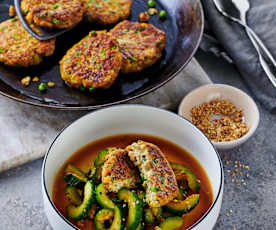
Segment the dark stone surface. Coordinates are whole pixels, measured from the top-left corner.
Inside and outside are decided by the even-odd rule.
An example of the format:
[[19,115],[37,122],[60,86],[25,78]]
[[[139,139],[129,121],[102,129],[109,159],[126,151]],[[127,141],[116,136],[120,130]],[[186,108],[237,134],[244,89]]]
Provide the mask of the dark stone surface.
[[[230,153],[232,156],[228,166],[223,159],[224,167],[225,177],[228,182],[225,186],[221,213],[214,230],[233,230],[234,226],[238,230],[242,229],[246,230],[251,229],[275,229],[276,217],[276,176],[275,172],[276,164],[276,115],[270,114],[258,104],[260,110],[261,116],[260,124],[254,136],[246,143],[238,149],[224,152],[220,152],[222,159],[226,155],[229,159]],[[10,230],[27,230],[31,229],[38,230],[49,230],[51,229],[43,212],[40,178],[42,160],[38,160],[28,164],[0,174],[0,229]],[[244,84],[235,68],[227,63],[212,56],[197,52],[197,59],[215,83],[226,83],[237,87],[247,92],[249,91]],[[228,170],[234,171],[234,161],[238,161],[250,167],[248,179],[245,175],[247,170],[242,169],[243,175],[238,176],[239,183],[244,178],[246,185],[237,186],[231,182],[231,178]]]

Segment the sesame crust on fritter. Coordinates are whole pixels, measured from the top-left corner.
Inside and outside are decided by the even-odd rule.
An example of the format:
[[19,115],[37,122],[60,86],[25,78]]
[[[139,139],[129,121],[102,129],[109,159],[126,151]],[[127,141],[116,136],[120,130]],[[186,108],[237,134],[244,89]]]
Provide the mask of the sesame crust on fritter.
[[146,202],[152,207],[160,207],[165,205],[175,198],[178,192],[178,187],[176,179],[173,171],[169,163],[160,149],[155,145],[151,143],[146,142],[139,140],[138,142],[134,142],[126,148],[127,151],[131,160],[138,168],[144,179],[143,185],[146,190]]
[[119,48],[123,58],[123,62],[121,72],[126,73],[139,72],[148,67],[151,66],[159,60],[166,45],[166,37],[165,33],[157,28],[151,24],[135,22],[125,20],[117,25],[110,31],[113,37],[117,40]]
[[110,192],[117,192],[122,188],[124,188],[131,189],[136,187],[136,184],[139,179],[138,171],[137,170],[134,165],[130,160],[128,156],[128,152],[122,149],[112,148],[111,147],[110,153],[107,155],[106,160],[103,166],[102,173],[102,182],[103,182],[106,189]]
[[[48,56],[52,55],[55,49],[55,39],[44,41],[40,41],[29,34],[23,27],[17,17],[10,19],[5,21],[0,24],[0,61],[7,65],[12,66],[17,66],[26,67],[40,64],[42,61],[44,56]],[[32,24],[31,27],[36,31],[36,26],[35,28]]]
[[65,28],[70,28],[75,25],[79,23],[82,19],[85,11],[85,7],[82,1],[76,0],[22,0],[21,4],[21,8],[23,13],[27,14],[26,18],[28,22],[33,22],[37,25],[43,27],[64,29]]
[[114,24],[119,21],[123,20],[129,17],[132,3],[132,0],[84,0],[85,8],[86,6],[86,11],[85,15],[88,20],[95,22],[99,24],[106,25]]
[[60,62],[60,70],[62,79],[72,86],[78,88],[81,86],[88,88],[92,87],[95,88],[109,88],[113,84],[117,77],[119,73],[121,66],[122,58],[116,43],[109,33],[105,31],[91,31],[88,35],[70,49],[67,52]]

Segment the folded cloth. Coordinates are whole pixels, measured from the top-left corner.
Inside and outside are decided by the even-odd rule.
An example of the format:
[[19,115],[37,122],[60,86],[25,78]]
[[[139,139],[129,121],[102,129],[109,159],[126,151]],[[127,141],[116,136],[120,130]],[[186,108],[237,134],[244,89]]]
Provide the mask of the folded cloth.
[[[223,16],[218,12],[212,0],[204,0],[202,1],[205,13],[209,25],[220,44],[227,52],[236,65],[252,93],[269,111],[276,112],[276,87],[275,89],[263,70],[259,60],[258,55],[253,45],[249,39],[243,27]],[[251,6],[247,16],[248,24],[259,36],[271,52],[276,59],[276,31],[275,27],[276,17],[276,0],[249,0]],[[205,36],[201,47],[214,53],[218,56],[224,56],[229,59],[221,50],[221,47],[216,44],[215,40],[210,39],[210,36],[206,35]]]

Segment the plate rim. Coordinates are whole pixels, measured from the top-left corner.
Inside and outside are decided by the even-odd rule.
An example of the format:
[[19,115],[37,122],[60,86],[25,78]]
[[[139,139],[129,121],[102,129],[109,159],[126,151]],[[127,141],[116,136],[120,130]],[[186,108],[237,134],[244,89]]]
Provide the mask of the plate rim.
[[99,109],[115,105],[123,104],[136,99],[144,96],[154,91],[163,86],[173,79],[174,78],[188,65],[194,56],[199,47],[200,43],[202,39],[204,28],[204,22],[205,22],[202,4],[200,0],[196,0],[197,4],[198,4],[201,16],[202,25],[200,30],[200,34],[197,42],[193,51],[190,56],[184,64],[174,73],[165,80],[161,82],[155,86],[139,94],[120,100],[113,102],[103,104],[99,105],[94,105],[76,106],[72,106],[53,104],[44,104],[37,102],[33,101],[29,101],[19,98],[16,97],[3,92],[0,89],[0,95],[4,96],[17,102],[39,107],[59,110],[76,111],[87,111]]

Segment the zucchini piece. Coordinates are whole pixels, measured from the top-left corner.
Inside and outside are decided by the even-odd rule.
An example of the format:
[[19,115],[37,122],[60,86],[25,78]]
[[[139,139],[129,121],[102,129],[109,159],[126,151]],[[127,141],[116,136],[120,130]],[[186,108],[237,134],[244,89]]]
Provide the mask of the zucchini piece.
[[123,188],[118,193],[118,197],[119,199],[124,201],[124,202],[128,203],[128,209],[127,226],[126,226],[128,230],[136,230],[140,223],[141,223],[143,211],[143,207],[141,201],[138,197],[136,193],[127,189]]
[[71,203],[75,205],[80,205],[82,202],[80,194],[76,187],[70,186],[72,185],[67,185],[65,189],[65,193],[67,198],[70,202]]
[[162,215],[162,208],[160,207],[152,207],[150,208],[154,216],[159,220],[161,219]]
[[177,176],[177,180],[183,180],[183,179],[187,180],[189,188],[194,192],[199,192],[200,188],[200,184],[194,173],[189,169],[183,165],[178,163],[170,162],[171,166],[176,175],[178,175],[180,176]]
[[69,185],[74,186],[79,188],[83,188],[84,186],[88,180],[84,172],[83,172],[79,169],[73,165],[69,163],[66,167],[65,170],[65,175],[64,179],[67,183]]
[[115,206],[115,205],[112,201],[107,195],[107,193],[104,187],[104,185],[102,182],[101,184],[97,186],[96,191],[96,199],[99,204],[104,208],[114,210]]
[[[94,221],[96,229],[97,230],[106,230],[104,229],[111,230],[121,230],[123,229],[123,225],[122,216],[120,209],[116,206],[114,207],[114,211],[109,209],[103,209],[98,212],[95,217]],[[112,220],[113,217],[113,220],[111,226],[109,228],[105,228],[105,221],[107,221]]]
[[160,228],[163,230],[175,230],[180,228],[183,224],[183,219],[181,217],[175,216],[173,217],[169,217],[164,220],[160,225]]
[[102,150],[97,156],[94,162],[94,166],[97,168],[103,165],[105,161],[105,157],[108,155],[109,151],[109,149],[104,149],[106,150]]
[[84,219],[88,216],[88,212],[91,207],[93,202],[94,202],[93,192],[94,188],[94,185],[92,181],[87,181],[87,182],[84,187],[84,198],[82,202],[79,206],[76,206],[72,204],[69,205],[66,210],[67,214],[68,217],[73,219],[75,220],[79,220]]
[[144,215],[145,223],[148,225],[152,225],[154,223],[155,219],[154,214],[153,216],[152,210],[148,208],[149,209],[145,209],[144,211]]
[[167,211],[180,215],[190,212],[191,210],[195,208],[198,203],[200,199],[200,195],[198,194],[193,194],[189,196],[184,200],[174,200],[172,201],[164,207],[168,210]]

